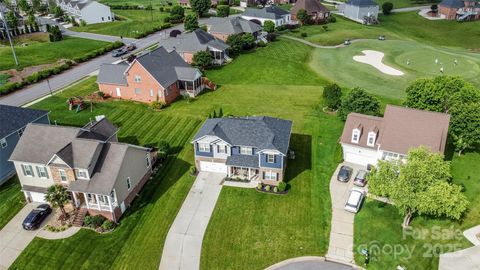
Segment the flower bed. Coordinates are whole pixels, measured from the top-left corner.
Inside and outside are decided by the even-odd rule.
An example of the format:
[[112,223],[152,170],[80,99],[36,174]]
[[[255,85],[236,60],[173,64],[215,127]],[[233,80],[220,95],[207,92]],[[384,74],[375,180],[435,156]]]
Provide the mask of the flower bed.
[[109,232],[114,230],[116,226],[116,224],[112,221],[100,215],[96,215],[94,216],[86,215],[83,222],[84,227],[89,228],[96,231],[96,232],[103,233]]
[[[257,187],[256,186],[256,190],[260,192],[278,195],[284,195],[288,194],[289,190],[285,187],[287,187],[285,183],[285,185],[284,190],[280,190],[279,187],[265,184],[259,183]],[[283,183],[282,181],[281,183]]]

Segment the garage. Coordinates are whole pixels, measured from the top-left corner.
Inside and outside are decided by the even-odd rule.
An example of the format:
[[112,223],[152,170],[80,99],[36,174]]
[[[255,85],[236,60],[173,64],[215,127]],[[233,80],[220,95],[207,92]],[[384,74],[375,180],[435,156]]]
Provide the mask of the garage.
[[200,161],[200,171],[214,172],[219,173],[227,173],[227,167],[226,165],[222,163],[208,162],[204,161]]
[[39,202],[43,203],[46,202],[44,196],[45,198],[45,194],[44,193],[34,192],[26,191],[25,193],[27,198],[32,202]]
[[364,166],[366,166],[369,164],[376,165],[377,161],[377,152],[366,149],[361,148],[347,145],[343,145],[344,159],[345,162],[347,162]]

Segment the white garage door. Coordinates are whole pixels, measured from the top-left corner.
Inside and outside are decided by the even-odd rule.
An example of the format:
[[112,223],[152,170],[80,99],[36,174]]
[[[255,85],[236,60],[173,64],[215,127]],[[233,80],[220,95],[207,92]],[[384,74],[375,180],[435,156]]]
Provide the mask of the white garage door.
[[225,164],[221,163],[210,162],[200,161],[200,171],[204,171],[222,173],[227,173],[227,167]]
[[45,194],[44,193],[32,192],[27,192],[27,196],[29,196],[32,201],[35,202],[39,202],[43,203],[46,202],[44,196],[45,198]]

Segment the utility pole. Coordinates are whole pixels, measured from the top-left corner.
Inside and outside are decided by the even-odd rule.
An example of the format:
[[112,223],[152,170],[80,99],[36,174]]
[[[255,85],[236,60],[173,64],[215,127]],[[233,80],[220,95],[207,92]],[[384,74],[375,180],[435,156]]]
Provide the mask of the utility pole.
[[[17,66],[19,65],[18,58],[17,58],[13,43],[11,39],[7,21],[5,16],[6,4],[5,4],[2,2],[0,2],[0,18],[3,22],[4,28],[6,32],[12,51],[16,65]],[[0,22],[1,24],[1,20]]]
[[150,6],[151,20],[153,23],[153,10],[152,1],[150,0]]

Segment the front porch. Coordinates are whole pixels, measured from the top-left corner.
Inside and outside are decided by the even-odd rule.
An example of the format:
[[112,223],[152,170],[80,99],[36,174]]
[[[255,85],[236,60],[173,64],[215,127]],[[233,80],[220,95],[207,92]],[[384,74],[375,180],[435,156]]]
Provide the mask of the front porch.
[[228,166],[227,173],[227,177],[236,179],[234,178],[244,179],[252,181],[254,180],[258,180],[259,176],[259,169],[257,168],[242,167],[236,166]]
[[72,195],[74,204],[78,210],[82,208],[86,209],[90,212],[97,213],[101,214],[110,219],[114,219],[113,215],[114,209],[118,206],[114,194],[110,196],[103,195],[99,194],[88,193],[76,192],[72,191]]

